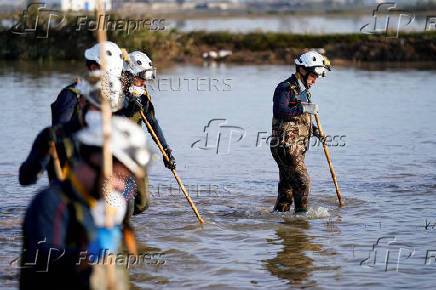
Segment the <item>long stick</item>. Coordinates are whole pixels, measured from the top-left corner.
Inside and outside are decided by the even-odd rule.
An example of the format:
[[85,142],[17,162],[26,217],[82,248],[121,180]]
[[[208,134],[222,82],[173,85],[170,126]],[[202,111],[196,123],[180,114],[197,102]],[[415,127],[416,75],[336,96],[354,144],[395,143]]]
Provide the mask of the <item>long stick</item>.
[[[112,159],[111,136],[111,122],[112,112],[108,101],[102,90],[100,90],[101,98],[102,124],[104,140],[103,141],[103,152],[102,167],[103,177],[106,184],[104,190],[108,193],[112,193],[112,185],[110,181],[112,174]],[[99,45],[100,53],[100,81],[103,82],[102,78],[105,77],[106,67],[106,52],[105,52],[106,32],[103,27],[99,27],[97,33],[97,37]],[[109,204],[110,203],[106,203],[106,225],[109,229],[113,226],[112,221],[112,210]],[[102,9],[101,1],[98,1],[97,16],[98,20],[102,14],[104,19],[104,13]]]
[[[108,101],[101,88],[100,92],[101,96],[102,128],[104,137],[102,150],[103,155],[102,162],[102,170],[104,181],[106,185],[105,188],[102,188],[103,197],[107,198],[103,191],[109,194],[112,192],[112,182],[111,180],[113,168],[112,159],[111,136],[112,126],[111,122],[112,112]],[[103,9],[102,0],[97,1],[96,18],[97,23],[99,23],[97,33],[97,39],[99,44],[100,66],[100,81],[102,85],[102,78],[105,77],[106,67],[106,58],[105,43],[107,39],[106,31],[104,25],[100,26],[100,18],[102,15],[104,20],[105,16],[105,13]],[[106,267],[107,273],[106,289],[115,289],[115,264],[109,262]],[[116,210],[107,202],[105,202],[105,222],[106,228],[113,228],[113,216]],[[103,261],[103,266],[106,261]]]
[[329,152],[325,143],[324,140],[325,135],[324,135],[319,118],[318,114],[315,114],[315,117],[316,121],[319,131],[320,139],[322,140],[324,152],[329,165],[330,171],[333,181],[335,185],[337,195],[339,203],[339,206],[342,207],[343,205],[342,198],[338,185],[335,172],[334,171],[331,160]]
[[58,180],[62,181],[65,180],[65,176],[63,172],[61,167],[60,162],[56,148],[55,142],[52,140],[49,141],[50,150],[50,154],[52,155],[55,172],[56,176],[57,176]]
[[[193,210],[199,221],[203,225],[204,221],[200,215],[195,205],[187,192],[178,175],[174,168],[171,170],[175,178],[183,192],[188,202]],[[141,109],[140,112],[141,116],[149,131],[150,131],[153,138],[157,144],[165,159],[168,163],[170,161],[169,157],[166,153],[158,138],[153,129],[147,120]]]

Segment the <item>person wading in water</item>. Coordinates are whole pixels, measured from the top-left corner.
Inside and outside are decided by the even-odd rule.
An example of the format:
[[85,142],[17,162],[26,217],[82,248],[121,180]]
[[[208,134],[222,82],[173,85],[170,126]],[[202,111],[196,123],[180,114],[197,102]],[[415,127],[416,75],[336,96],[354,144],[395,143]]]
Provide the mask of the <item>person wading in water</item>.
[[274,207],[274,211],[284,212],[289,211],[293,201],[295,202],[295,213],[303,212],[307,212],[308,200],[311,184],[307,169],[304,163],[305,154],[309,145],[309,140],[312,135],[319,137],[319,132],[317,127],[312,124],[311,115],[318,113],[318,105],[312,103],[309,90],[315,83],[319,76],[324,77],[326,70],[330,70],[330,63],[326,57],[314,51],[309,51],[295,59],[296,73],[289,78],[279,84],[275,90],[273,98],[273,107],[272,136],[270,146],[273,158],[277,162],[279,169],[278,197]]

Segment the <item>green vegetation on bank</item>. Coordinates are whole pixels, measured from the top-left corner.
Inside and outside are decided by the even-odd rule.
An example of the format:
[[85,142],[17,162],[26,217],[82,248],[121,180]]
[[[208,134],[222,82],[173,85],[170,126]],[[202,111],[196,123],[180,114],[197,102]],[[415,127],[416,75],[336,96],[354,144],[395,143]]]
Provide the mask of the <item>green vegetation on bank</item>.
[[[167,31],[153,31],[150,26],[142,27],[128,33],[121,25],[116,31],[112,29],[108,30],[108,39],[115,42],[131,51],[136,50],[145,51],[158,61],[183,62],[197,62],[202,60],[202,53],[210,51],[223,49],[230,50],[234,53],[225,61],[239,63],[255,63],[259,64],[286,63],[294,55],[299,54],[304,48],[324,48],[328,56],[334,59],[341,59],[353,61],[436,61],[436,32],[416,33],[409,33],[401,34],[399,38],[388,38],[383,35],[356,34],[335,34],[309,35],[269,32],[255,32],[246,34],[225,32],[180,32],[175,30]],[[42,23],[35,33],[19,34],[6,30],[0,30],[0,59],[13,60],[81,60],[83,56],[83,51],[95,43],[95,37],[94,32],[83,28],[78,31],[75,18],[70,17],[66,25],[59,29],[53,28],[49,30],[47,38],[40,38],[47,35]]]

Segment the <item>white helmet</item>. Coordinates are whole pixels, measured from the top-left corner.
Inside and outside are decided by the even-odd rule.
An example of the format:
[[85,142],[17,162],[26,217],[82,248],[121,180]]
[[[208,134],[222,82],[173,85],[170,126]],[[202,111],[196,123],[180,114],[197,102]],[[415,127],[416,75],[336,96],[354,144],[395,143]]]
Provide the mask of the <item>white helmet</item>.
[[152,65],[152,61],[146,54],[139,51],[134,51],[129,54],[130,61],[125,61],[123,70],[132,73],[134,76],[139,77],[145,80],[156,79],[156,69]]
[[[100,71],[95,71],[90,74],[92,75],[86,79],[88,80],[81,80],[77,83],[76,90],[82,95],[93,105],[101,109],[101,93],[106,97],[109,102],[112,112],[115,112],[119,110],[123,107],[125,96],[123,92],[121,82],[119,78],[111,74],[107,73],[103,74],[100,81]],[[100,88],[102,91],[100,94]]]
[[[111,136],[112,154],[133,173],[139,177],[145,176],[145,168],[152,158],[149,150],[146,145],[146,136],[139,126],[127,118],[115,116],[111,118],[112,127]],[[77,139],[82,145],[102,147],[104,138],[102,127],[102,122],[101,113],[99,114],[91,114],[87,119],[88,126],[77,133]]]
[[330,62],[326,57],[315,51],[310,51],[308,52],[303,54],[299,57],[295,59],[295,63],[297,67],[301,66],[305,68],[310,72],[312,72],[320,76],[324,77],[325,75],[326,70],[331,70],[330,66]]
[[[118,45],[109,41],[107,41],[101,44],[104,45],[104,49],[106,53],[105,57],[106,67],[106,71],[117,76],[120,76],[123,68],[123,62],[122,53]],[[101,64],[100,51],[100,47],[98,43],[93,46],[92,48],[86,49],[84,55],[87,60],[91,60],[96,61],[100,66]]]

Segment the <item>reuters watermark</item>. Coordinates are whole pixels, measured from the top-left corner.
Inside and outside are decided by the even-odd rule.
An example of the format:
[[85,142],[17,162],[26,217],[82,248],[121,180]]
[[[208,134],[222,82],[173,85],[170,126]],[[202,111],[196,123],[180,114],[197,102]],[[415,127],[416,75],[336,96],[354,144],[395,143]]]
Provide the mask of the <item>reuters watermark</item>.
[[232,90],[232,78],[226,77],[212,77],[208,76],[200,77],[189,76],[185,77],[178,76],[174,77],[170,76],[163,76],[155,79],[151,81],[147,82],[147,91],[152,92],[161,91],[168,92],[184,92],[182,91],[190,92],[194,91],[201,92],[213,91],[218,92],[224,92]]
[[[184,184],[184,186],[190,194],[191,196],[200,197],[226,197],[234,195],[231,190],[232,184],[212,183],[202,183],[204,184],[196,183],[191,184]],[[169,184],[162,184],[158,183],[160,184],[154,185],[150,184],[149,187],[151,195],[153,198],[168,196],[179,196],[183,195],[183,194],[179,185],[171,183]]]

